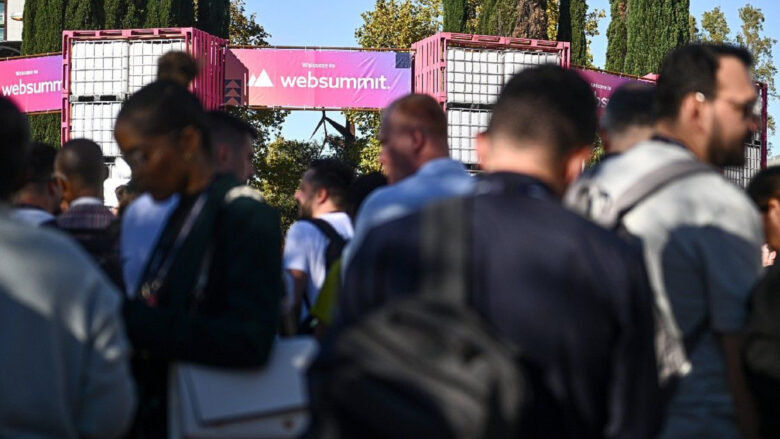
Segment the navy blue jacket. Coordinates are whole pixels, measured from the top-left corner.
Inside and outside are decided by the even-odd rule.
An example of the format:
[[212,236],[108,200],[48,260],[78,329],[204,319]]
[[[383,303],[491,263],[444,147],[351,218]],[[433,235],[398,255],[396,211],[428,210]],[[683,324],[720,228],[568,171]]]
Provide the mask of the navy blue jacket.
[[[640,253],[614,235],[562,207],[558,199],[546,185],[528,176],[503,173],[487,175],[478,184],[471,211],[472,238],[470,259],[473,305],[503,335],[518,345],[532,368],[539,371],[537,401],[528,430],[535,437],[606,438],[653,438],[659,426],[660,402],[653,338],[652,297]],[[337,331],[354,323],[394,297],[417,292],[421,272],[419,238],[421,215],[416,213],[371,230],[346,274],[335,327]]]

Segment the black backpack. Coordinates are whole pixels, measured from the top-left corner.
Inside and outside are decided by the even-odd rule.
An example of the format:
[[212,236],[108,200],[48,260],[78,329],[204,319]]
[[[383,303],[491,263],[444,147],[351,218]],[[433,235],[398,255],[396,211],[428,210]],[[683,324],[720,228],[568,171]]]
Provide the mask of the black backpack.
[[[307,218],[301,220],[310,223],[316,227],[329,241],[325,251],[326,274],[332,266],[341,256],[344,248],[348,241],[337,232],[329,222],[319,218]],[[303,295],[303,302],[308,313],[299,326],[298,334],[312,334],[318,323],[317,319],[310,314],[313,305],[305,293]]]
[[431,438],[514,438],[519,429],[522,410],[527,394],[526,381],[516,348],[501,338],[468,303],[467,246],[469,239],[467,220],[469,200],[456,199],[423,211],[422,230],[422,257],[425,264],[419,293],[393,301],[329,341],[309,371],[310,389],[314,418],[310,433],[312,437]]

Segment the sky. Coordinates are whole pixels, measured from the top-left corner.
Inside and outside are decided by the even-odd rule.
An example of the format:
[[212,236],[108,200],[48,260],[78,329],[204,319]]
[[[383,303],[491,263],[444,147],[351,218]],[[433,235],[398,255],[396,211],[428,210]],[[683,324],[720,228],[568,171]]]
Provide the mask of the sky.
[[[340,0],[336,2],[324,2],[320,0],[246,0],[247,12],[257,12],[257,20],[271,35],[269,42],[273,45],[295,46],[358,47],[354,34],[355,29],[362,25],[361,13],[372,9],[376,0]],[[703,12],[720,6],[730,26],[732,39],[741,24],[738,15],[738,9],[747,3],[743,0],[690,0],[690,10],[699,24]],[[297,111],[290,113],[282,129],[282,135],[287,139],[308,140],[321,116],[321,112]],[[606,53],[606,31],[610,21],[608,0],[588,0],[589,10],[604,9],[607,16],[599,22],[600,34],[592,39],[591,49],[596,67],[603,67]],[[763,11],[765,17],[764,34],[780,41],[780,3],[776,0],[753,0],[748,2]],[[775,120],[780,120],[780,100],[769,100],[769,113],[775,115]],[[770,137],[770,143],[775,145],[775,151],[780,151],[780,128],[777,135]],[[780,44],[776,44],[772,55],[780,62]],[[338,111],[328,115],[336,121],[344,120]],[[322,139],[321,129],[314,138]]]

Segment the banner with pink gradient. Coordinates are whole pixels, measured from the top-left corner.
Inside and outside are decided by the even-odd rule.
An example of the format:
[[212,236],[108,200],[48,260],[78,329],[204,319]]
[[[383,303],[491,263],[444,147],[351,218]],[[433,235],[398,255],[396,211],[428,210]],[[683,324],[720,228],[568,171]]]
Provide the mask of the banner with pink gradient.
[[242,105],[272,107],[305,108],[370,108],[381,109],[397,98],[411,92],[411,54],[406,52],[352,51],[293,49],[229,49],[226,58],[224,101],[225,105]]
[[594,70],[575,68],[574,70],[584,79],[588,82],[592,89],[597,100],[599,117],[601,116],[607,104],[612,93],[623,84],[630,82],[643,82],[654,83],[649,79],[636,79],[603,72]]
[[39,57],[15,59],[0,61],[0,94],[11,98],[20,108],[24,112],[33,112],[59,110],[61,106],[62,92],[62,57],[57,55]]

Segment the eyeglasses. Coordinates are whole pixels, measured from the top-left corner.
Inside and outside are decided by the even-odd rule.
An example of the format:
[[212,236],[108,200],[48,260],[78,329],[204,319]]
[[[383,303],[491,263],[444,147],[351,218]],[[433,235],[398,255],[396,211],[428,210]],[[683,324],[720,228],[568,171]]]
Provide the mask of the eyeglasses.
[[[757,120],[761,118],[761,109],[756,105],[757,101],[757,98],[750,99],[749,101],[743,102],[739,102],[734,100],[717,96],[709,101],[713,102],[721,100],[727,103],[736,111],[741,114],[743,120]],[[700,102],[704,102],[708,100],[702,92],[696,92],[696,100]]]

